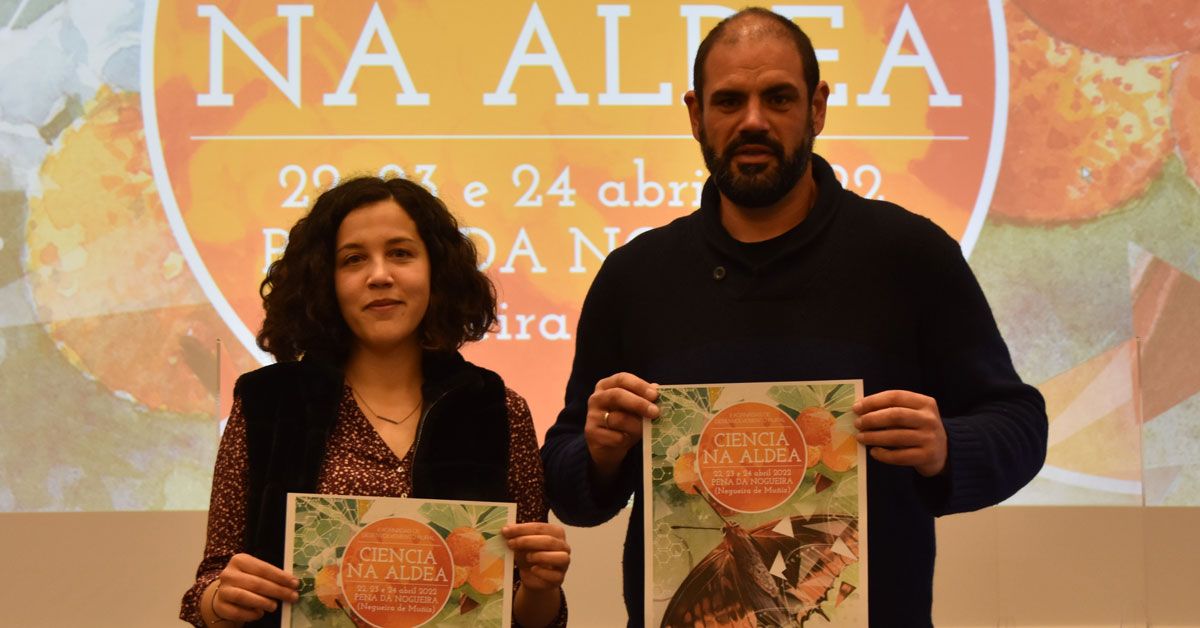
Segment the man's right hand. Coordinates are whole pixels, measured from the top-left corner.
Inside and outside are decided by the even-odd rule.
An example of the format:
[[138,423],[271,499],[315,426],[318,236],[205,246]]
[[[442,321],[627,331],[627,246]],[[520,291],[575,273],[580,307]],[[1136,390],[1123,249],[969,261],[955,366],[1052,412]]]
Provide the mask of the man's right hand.
[[660,412],[655,404],[658,398],[657,385],[649,383],[629,373],[621,372],[599,381],[589,399],[584,433],[588,448],[598,479],[605,481],[613,479],[629,450],[640,441],[643,431],[643,421],[657,418]]

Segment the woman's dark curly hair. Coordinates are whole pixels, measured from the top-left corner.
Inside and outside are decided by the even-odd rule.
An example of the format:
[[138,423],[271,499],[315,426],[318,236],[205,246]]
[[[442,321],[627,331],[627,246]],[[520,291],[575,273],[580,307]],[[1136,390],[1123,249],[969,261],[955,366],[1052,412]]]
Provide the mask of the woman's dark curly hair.
[[292,227],[284,254],[270,266],[259,290],[266,316],[257,337],[257,345],[280,361],[294,361],[310,353],[340,362],[347,358],[355,339],[341,314],[334,287],[336,236],[342,221],[351,211],[371,203],[393,198],[414,221],[429,256],[431,277],[430,302],[419,329],[421,346],[430,351],[454,351],[467,342],[481,339],[496,321],[496,298],[494,284],[478,269],[476,248],[460,230],[457,221],[442,202],[418,184],[399,178],[360,177],[347,180],[320,195],[308,214]]

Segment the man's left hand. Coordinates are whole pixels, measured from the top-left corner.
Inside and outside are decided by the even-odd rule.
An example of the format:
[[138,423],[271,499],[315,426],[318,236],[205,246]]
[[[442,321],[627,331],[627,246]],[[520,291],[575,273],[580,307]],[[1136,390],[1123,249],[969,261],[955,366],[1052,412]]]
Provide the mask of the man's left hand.
[[852,410],[859,416],[854,425],[859,431],[857,440],[868,448],[869,454],[878,461],[889,464],[912,467],[923,476],[930,477],[940,474],[945,468],[947,457],[947,437],[935,399],[909,391],[891,390],[868,396],[855,403]]

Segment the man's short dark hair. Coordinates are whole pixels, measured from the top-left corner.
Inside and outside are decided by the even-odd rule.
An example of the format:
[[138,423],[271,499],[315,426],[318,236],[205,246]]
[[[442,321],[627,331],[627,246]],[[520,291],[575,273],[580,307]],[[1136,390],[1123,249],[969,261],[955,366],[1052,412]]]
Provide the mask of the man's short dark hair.
[[337,361],[347,358],[355,339],[340,310],[334,285],[336,235],[343,220],[352,210],[380,201],[395,200],[414,222],[428,254],[430,266],[430,303],[418,331],[423,349],[437,351],[453,351],[467,341],[480,340],[496,320],[496,296],[493,284],[478,268],[477,252],[471,240],[462,233],[456,220],[443,203],[419,184],[399,178],[360,177],[347,180],[320,195],[307,215],[300,219],[290,231],[288,243],[282,256],[271,265],[259,289],[266,315],[256,342],[279,361],[296,360],[309,353]]
[[724,32],[730,24],[741,19],[755,17],[764,18],[776,26],[778,35],[792,39],[801,57],[808,100],[810,102],[820,80],[819,68],[814,48],[807,34],[791,20],[762,7],[749,7],[734,14],[718,23],[701,42],[697,50],[693,70],[693,82],[697,103],[703,108],[704,67],[712,47],[725,37]]

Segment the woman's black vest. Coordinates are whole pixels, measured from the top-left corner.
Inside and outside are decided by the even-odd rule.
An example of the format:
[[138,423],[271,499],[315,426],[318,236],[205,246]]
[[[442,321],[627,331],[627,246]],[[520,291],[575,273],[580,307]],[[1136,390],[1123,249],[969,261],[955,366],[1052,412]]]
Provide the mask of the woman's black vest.
[[[245,548],[248,553],[283,568],[286,496],[290,492],[316,493],[318,477],[343,393],[344,374],[340,366],[307,357],[299,362],[276,363],[241,376],[235,385],[235,397],[240,398],[246,423],[249,471]],[[507,490],[509,435],[505,387],[499,375],[465,361],[460,354],[424,354],[422,395],[428,407],[413,444],[412,497],[480,501],[513,501]],[[278,626],[281,618],[278,610],[249,625]]]

